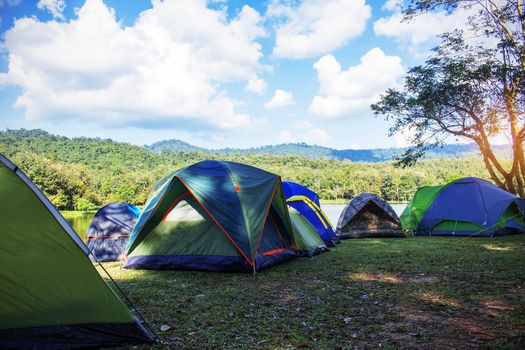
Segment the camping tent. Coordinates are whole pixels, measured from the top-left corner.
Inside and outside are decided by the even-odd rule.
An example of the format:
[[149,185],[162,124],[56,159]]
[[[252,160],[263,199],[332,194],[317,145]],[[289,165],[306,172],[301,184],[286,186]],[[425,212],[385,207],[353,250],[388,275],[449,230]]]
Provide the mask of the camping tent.
[[305,218],[316,231],[323,240],[327,246],[333,247],[338,241],[329,219],[321,209],[319,199],[317,194],[306,187],[293,182],[283,182],[283,188],[288,206],[293,208]]
[[253,272],[289,260],[297,255],[293,247],[292,229],[282,190],[282,184],[279,176],[250,166],[226,161],[206,160],[184,168],[173,173],[156,183],[139,218],[128,243],[126,268],[177,269],[191,269],[215,271],[248,271]]
[[336,232],[339,238],[343,239],[348,238],[383,237],[405,237],[401,227],[400,221],[397,215],[391,206],[381,198],[373,194],[367,193],[362,193],[349,202],[343,210],[338,221]]
[[4,156],[0,156],[0,348],[65,349],[151,342],[151,338],[121,300],[109,287],[99,275],[89,259],[86,246],[51,203],[29,178]]
[[410,231],[415,232],[419,223],[422,219],[428,208],[434,199],[437,194],[446,186],[444,185],[439,185],[437,186],[425,186],[418,189],[412,199],[409,203],[405,208],[400,217],[403,229]]
[[97,211],[87,231],[86,237],[87,239],[87,246],[95,258],[99,261],[113,261],[122,260],[129,238],[137,219],[140,214],[140,209],[133,205],[115,202],[106,205]]
[[471,236],[491,236],[515,232],[525,232],[524,225],[525,200],[497,187],[489,182],[478,178],[470,177],[457,180],[443,186],[424,187],[418,190],[411,201],[402,214],[401,218],[404,229],[413,230],[418,235],[448,235]]
[[305,217],[292,207],[288,207],[293,230],[293,239],[295,244],[295,248],[300,256],[306,256],[310,257],[329,250],[324,242],[319,236],[315,229]]

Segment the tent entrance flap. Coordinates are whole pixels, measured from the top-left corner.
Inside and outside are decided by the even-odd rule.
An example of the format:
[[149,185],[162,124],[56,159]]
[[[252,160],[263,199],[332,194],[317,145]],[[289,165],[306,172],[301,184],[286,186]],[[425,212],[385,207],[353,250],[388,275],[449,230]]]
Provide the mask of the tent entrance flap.
[[167,256],[182,255],[205,256],[240,256],[238,251],[201,206],[193,196],[186,196],[175,205],[162,222],[157,225],[146,237],[130,256]]

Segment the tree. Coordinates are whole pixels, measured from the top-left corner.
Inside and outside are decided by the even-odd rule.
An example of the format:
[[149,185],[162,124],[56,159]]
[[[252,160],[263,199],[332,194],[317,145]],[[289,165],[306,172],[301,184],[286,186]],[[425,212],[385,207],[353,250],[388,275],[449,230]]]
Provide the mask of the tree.
[[[411,68],[406,75],[403,89],[389,89],[372,108],[376,115],[383,115],[394,122],[389,135],[409,130],[411,146],[398,160],[400,165],[407,166],[414,164],[428,149],[442,145],[449,136],[466,139],[477,143],[490,178],[500,187],[524,197],[525,165],[523,143],[525,136],[525,19],[522,0],[502,2],[493,0],[412,0],[404,10],[405,20],[410,20],[419,14],[444,8],[449,11],[471,9],[473,14],[470,18],[465,29],[458,28],[441,36],[442,41],[425,64]],[[490,139],[501,134],[508,135],[512,148],[512,163],[507,167],[496,157]]]
[[97,205],[93,203],[87,198],[74,196],[74,206],[76,210],[83,211],[92,211],[97,209]]
[[59,209],[66,209],[68,205],[69,201],[68,200],[68,196],[61,190],[63,189],[58,189],[55,194],[52,194],[48,196],[51,202]]

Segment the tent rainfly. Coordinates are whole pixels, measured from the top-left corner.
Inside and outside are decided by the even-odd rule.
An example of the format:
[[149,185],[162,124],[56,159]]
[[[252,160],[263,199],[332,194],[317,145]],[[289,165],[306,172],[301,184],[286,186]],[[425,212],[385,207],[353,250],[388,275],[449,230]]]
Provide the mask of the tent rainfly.
[[400,221],[397,215],[391,206],[381,198],[376,195],[368,193],[362,193],[354,198],[346,205],[341,214],[338,221],[336,232],[339,238],[343,239],[350,238],[392,237],[405,237],[401,227]]
[[288,206],[294,209],[308,221],[328,247],[333,247],[339,241],[328,218],[321,208],[318,196],[315,192],[304,186],[293,182],[283,182],[283,188]]
[[93,219],[87,231],[86,235],[88,248],[98,261],[114,261],[123,260],[126,247],[130,236],[137,219],[140,214],[140,209],[133,205],[115,202],[108,204],[98,210]]
[[288,208],[292,225],[295,245],[295,248],[300,256],[312,257],[313,256],[328,251],[328,249],[325,244],[309,221],[296,210],[292,207]]
[[473,177],[469,177],[456,180],[444,186],[430,186],[419,189],[405,209],[401,216],[401,221],[405,229],[412,231],[417,235],[429,236],[434,235],[467,236],[491,236],[512,233],[525,233],[525,200],[500,188],[485,180]]
[[298,255],[294,249],[292,228],[283,193],[280,176],[250,166],[226,161],[207,160],[189,166],[171,174],[156,183],[135,226],[128,244],[126,268],[168,269],[182,269],[216,271],[243,271],[254,272],[288,260]]
[[33,349],[70,349],[92,347],[102,347],[153,342],[151,337],[122,301],[102,279],[88,257],[88,249],[50,201],[21,170],[4,156],[0,155],[0,341],[0,348]]

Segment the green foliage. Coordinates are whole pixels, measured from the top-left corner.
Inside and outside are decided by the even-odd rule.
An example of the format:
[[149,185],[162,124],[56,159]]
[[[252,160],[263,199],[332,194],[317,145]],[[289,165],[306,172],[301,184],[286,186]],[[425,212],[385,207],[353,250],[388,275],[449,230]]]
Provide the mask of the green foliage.
[[97,209],[97,206],[93,203],[91,202],[89,198],[81,197],[75,197],[74,200],[74,206],[77,210],[82,211],[92,211]]
[[[475,50],[463,42],[461,35],[456,32],[443,37],[443,42],[434,55],[422,65],[411,68],[406,75],[403,90],[388,89],[379,102],[370,106],[376,115],[384,115],[386,120],[393,120],[394,124],[390,130],[391,134],[410,130],[413,134],[409,139],[412,145],[400,158],[401,163],[410,165],[423,156],[430,149],[442,145],[445,139],[450,136],[462,138],[477,142],[483,137],[489,138],[498,134],[503,120],[493,118],[501,98],[494,91],[498,79],[494,62],[491,59],[491,52]],[[500,110],[499,115],[506,116]]]
[[[434,0],[410,0],[404,3],[404,20],[409,20],[418,15],[442,9],[453,11],[457,9],[475,10],[462,26],[449,28],[447,32],[442,34],[440,43],[424,64],[409,69],[402,88],[387,90],[376,104],[370,105],[374,113],[392,121],[391,134],[409,132],[411,146],[397,159],[402,166],[412,165],[431,149],[444,144],[447,138],[460,139],[477,144],[490,177],[498,186],[521,196],[525,196],[525,160],[523,144],[525,137],[525,18],[522,1]],[[512,147],[512,163],[505,167],[494,151],[493,139],[498,136],[507,136]]]
[[0,133],[0,152],[12,159],[44,192],[58,208],[69,210],[92,210],[110,202],[119,201],[141,206],[145,202],[154,183],[170,173],[190,164],[206,159],[221,159],[252,165],[280,175],[284,181],[294,181],[302,184],[317,192],[323,200],[349,199],[362,192],[372,192],[392,201],[408,201],[420,186],[441,184],[458,177],[473,176],[489,178],[480,159],[475,158],[463,159],[446,159],[424,160],[411,169],[402,169],[395,167],[393,162],[371,163],[358,163],[328,159],[316,159],[290,155],[279,156],[264,154],[218,154],[199,152],[181,152],[156,154],[137,146],[99,139],[57,137],[40,130],[11,130]]

